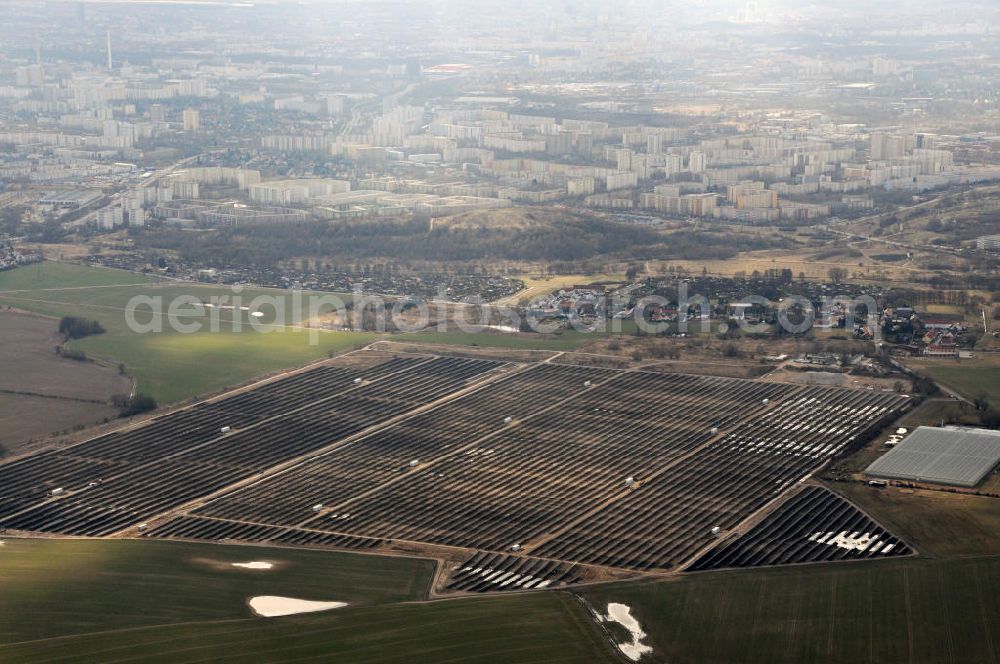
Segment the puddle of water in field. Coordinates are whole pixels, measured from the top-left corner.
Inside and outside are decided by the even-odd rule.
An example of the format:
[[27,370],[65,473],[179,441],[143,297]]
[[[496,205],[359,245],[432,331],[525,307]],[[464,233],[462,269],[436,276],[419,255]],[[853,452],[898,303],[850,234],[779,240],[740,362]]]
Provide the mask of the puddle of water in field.
[[257,596],[249,599],[248,604],[255,614],[262,617],[276,617],[324,611],[345,607],[348,603],[340,602],[330,602],[314,601],[278,596]]
[[274,564],[270,562],[256,561],[240,563],[230,563],[234,567],[253,570],[269,570],[273,568]]
[[639,661],[643,655],[651,653],[653,648],[641,642],[646,636],[638,621],[631,613],[630,607],[620,603],[609,603],[607,607],[607,615],[598,615],[597,618],[602,622],[614,622],[625,628],[631,636],[631,641],[624,643],[617,643],[618,648],[632,661]]

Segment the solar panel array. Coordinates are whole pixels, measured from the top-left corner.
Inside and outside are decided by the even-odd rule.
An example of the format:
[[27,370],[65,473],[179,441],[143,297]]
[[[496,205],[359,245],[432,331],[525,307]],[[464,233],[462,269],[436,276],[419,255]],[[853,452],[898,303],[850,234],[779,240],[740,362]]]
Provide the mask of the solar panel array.
[[787,500],[748,532],[737,538],[725,541],[705,554],[687,569],[691,571],[847,560],[874,559],[911,554],[909,547],[846,500],[822,487],[808,486]]
[[920,427],[866,469],[866,474],[876,477],[971,487],[976,486],[1000,463],[1000,433],[995,431],[948,428]]
[[[160,417],[127,432],[114,432],[59,451],[43,453],[0,466],[0,528],[16,530],[95,536],[109,535],[185,503],[263,472],[283,462],[326,447],[367,428],[412,411],[463,388],[502,365],[496,362],[450,358],[424,359],[399,358],[362,370],[322,367],[277,380],[255,389]],[[58,497],[49,494],[57,488],[63,490]]]
[[635,372],[541,364],[523,368],[474,392],[367,435],[289,469],[223,495],[190,511],[200,519],[180,532],[170,522],[152,529],[150,536],[206,538],[232,521],[373,540],[410,547],[421,544],[503,553],[519,550],[518,556],[626,569],[667,569],[677,567],[713,541],[711,526],[733,527],[832,456],[896,417],[910,400],[896,394],[713,377]]
[[482,360],[402,357],[366,368],[320,368],[162,417],[127,432],[115,432],[67,449],[0,466],[0,529],[98,536],[119,533],[150,520],[145,536],[351,548],[446,547],[490,553],[471,567],[460,586],[495,590],[493,581],[565,580],[588,566],[634,570],[677,568],[714,542],[712,527],[731,530],[842,450],[865,441],[912,402],[898,394],[750,380],[546,364],[506,365]]
[[730,530],[829,459],[895,417],[907,399],[895,394],[808,386],[772,399],[764,410],[746,409],[745,418],[730,429],[723,437],[671,465],[638,488],[529,551],[533,555],[604,566],[634,569],[669,569],[680,565],[713,541],[712,527]]
[[451,591],[484,592],[535,590],[574,584],[582,580],[581,573],[577,565],[538,559],[480,552],[454,570],[451,580],[446,589]]

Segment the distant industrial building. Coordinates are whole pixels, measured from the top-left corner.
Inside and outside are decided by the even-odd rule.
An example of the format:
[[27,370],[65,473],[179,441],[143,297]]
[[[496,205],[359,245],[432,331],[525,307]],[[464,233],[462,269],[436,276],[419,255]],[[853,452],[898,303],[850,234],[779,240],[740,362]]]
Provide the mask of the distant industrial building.
[[39,205],[48,206],[52,208],[73,209],[84,207],[101,199],[103,195],[99,190],[85,189],[81,190],[75,189],[73,190],[62,190],[53,192],[48,194],[39,201]]
[[891,479],[969,487],[977,486],[1000,462],[1000,432],[990,430],[953,427],[919,427],[913,433],[868,467],[865,472],[869,476]]

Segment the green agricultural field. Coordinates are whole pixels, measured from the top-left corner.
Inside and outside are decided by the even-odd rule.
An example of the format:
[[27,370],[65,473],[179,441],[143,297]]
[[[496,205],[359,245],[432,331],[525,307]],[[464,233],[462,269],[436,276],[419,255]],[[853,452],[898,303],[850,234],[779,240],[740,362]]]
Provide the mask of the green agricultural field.
[[1000,662],[1000,614],[996,604],[1000,591],[1000,557],[942,561],[913,559],[694,574],[676,580],[600,586],[583,592],[588,602],[603,613],[609,601],[627,604],[647,635],[645,643],[652,646],[658,660],[678,664],[717,664],[842,663],[985,664]]
[[[258,375],[298,366],[374,341],[375,335],[349,332],[309,331],[295,326],[302,316],[295,316],[288,291],[248,289],[238,293],[244,306],[254,306],[254,298],[265,297],[285,306],[288,326],[276,325],[274,305],[262,304],[261,332],[250,327],[250,311],[217,310],[219,332],[210,332],[211,318],[206,310],[197,315],[185,308],[177,319],[182,324],[201,323],[202,331],[189,334],[176,332],[163,315],[173,299],[184,295],[208,302],[212,297],[235,296],[231,288],[157,281],[127,272],[49,262],[0,273],[0,304],[55,317],[70,315],[96,319],[107,329],[105,334],[71,342],[70,347],[111,364],[124,364],[127,372],[137,380],[138,390],[152,396],[163,405],[247,381]],[[138,296],[161,298],[157,309],[145,304],[137,307],[136,322],[151,324],[157,311],[162,331],[138,334],[127,326],[125,313],[131,298]],[[239,319],[240,329],[234,329],[234,319]]]
[[943,384],[954,389],[967,398],[972,399],[978,398],[981,394],[985,394],[991,405],[1000,406],[1000,366],[975,366],[975,360],[968,361],[969,366],[928,366],[923,369],[930,377]]
[[922,359],[906,361],[909,367],[922,373],[971,400],[985,394],[989,402],[995,407],[1000,407],[1000,358],[990,354],[978,353],[976,358],[960,360],[942,359],[926,360]]
[[108,334],[82,340],[72,345],[92,356],[97,356],[125,364],[129,373],[137,378],[140,392],[151,394],[162,405],[244,382],[258,375],[302,365],[321,359],[331,353],[338,353],[370,343],[377,337],[368,334],[339,332],[325,332],[318,335],[318,345],[311,345],[307,331],[291,329],[267,333],[258,333],[253,331],[212,333],[206,332],[191,335],[169,334],[120,336]]
[[[252,595],[280,595],[325,601],[343,601],[354,607],[418,599],[426,595],[434,569],[432,561],[309,550],[140,540],[46,539],[5,539],[0,551],[0,644],[75,634],[167,624],[238,619],[252,616],[245,602]],[[276,564],[273,570],[248,570],[231,567],[230,562],[270,561]],[[0,661],[6,661],[0,648]]]
[[392,605],[369,608],[342,608],[326,614],[275,619],[247,619],[121,631],[38,642],[9,647],[0,646],[0,660],[26,664],[57,661],[62,663],[117,662],[179,664],[187,662],[334,662],[341,664],[594,664],[621,662],[612,652],[579,603],[564,593],[542,593],[527,595],[449,600],[427,604]]
[[[75,265],[46,262],[0,273],[0,304],[54,316],[75,315],[99,320],[109,332],[131,332],[126,315],[132,301],[136,298],[134,318],[136,323],[170,332],[185,325],[199,324],[207,331],[213,323],[213,312],[220,330],[252,331],[251,322],[269,330],[293,328],[308,316],[307,305],[296,311],[292,292],[279,289],[234,289],[229,287],[168,280],[155,280],[126,272]],[[247,310],[237,311],[232,309],[198,310],[192,307],[191,301],[209,302],[217,298],[227,298],[219,304],[242,305]],[[251,317],[250,311],[259,309],[264,316],[258,319]],[[331,294],[348,302],[352,296]],[[170,310],[171,303],[176,303],[176,310]],[[277,307],[283,308],[282,315],[278,315]],[[187,298],[187,303],[178,298]]]
[[21,267],[0,273],[0,291],[58,289],[152,283],[153,278],[120,270],[93,268],[71,264],[46,261]]
[[[0,662],[194,662],[299,661],[307,659],[353,663],[476,662],[593,664],[618,661],[580,603],[564,592],[412,603],[427,594],[434,566],[428,561],[329,552],[153,541],[91,540],[7,540],[0,555]],[[259,594],[348,602],[349,606],[318,614],[265,619],[252,616],[245,600]],[[271,561],[278,566],[267,571],[232,568],[230,562]]]
[[860,483],[833,484],[835,489],[857,504],[890,530],[903,536],[923,554],[930,556],[948,557],[990,555],[1000,555],[1000,499],[982,496],[933,490],[914,490],[894,488],[877,489]]

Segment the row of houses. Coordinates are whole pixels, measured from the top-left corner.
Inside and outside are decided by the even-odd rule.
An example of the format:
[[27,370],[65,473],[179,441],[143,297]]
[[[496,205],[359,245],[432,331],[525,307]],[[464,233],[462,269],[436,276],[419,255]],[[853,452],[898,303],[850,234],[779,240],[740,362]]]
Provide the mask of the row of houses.
[[41,254],[33,252],[25,252],[14,247],[13,243],[0,240],[0,271],[10,270],[16,267],[33,263],[41,262],[42,258]]

